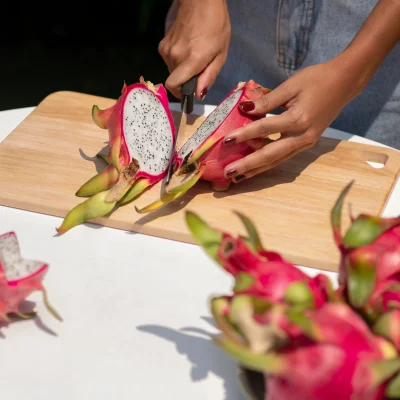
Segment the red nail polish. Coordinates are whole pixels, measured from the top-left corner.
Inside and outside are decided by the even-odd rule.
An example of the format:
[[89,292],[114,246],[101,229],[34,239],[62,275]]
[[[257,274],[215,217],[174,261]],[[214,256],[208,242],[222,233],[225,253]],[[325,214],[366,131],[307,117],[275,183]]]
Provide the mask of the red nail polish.
[[245,179],[247,177],[244,175],[238,175],[238,176],[234,178],[235,183],[237,183]]
[[236,143],[236,138],[226,138],[224,141],[224,145],[232,145]]
[[236,174],[237,171],[233,169],[231,170],[230,170],[226,173],[226,177],[228,178],[231,177]]
[[239,103],[239,107],[245,112],[247,112],[251,111],[255,109],[255,105],[254,102],[250,101],[247,101]]
[[201,100],[202,101],[203,101],[208,91],[207,87],[206,89],[205,87],[200,94]]

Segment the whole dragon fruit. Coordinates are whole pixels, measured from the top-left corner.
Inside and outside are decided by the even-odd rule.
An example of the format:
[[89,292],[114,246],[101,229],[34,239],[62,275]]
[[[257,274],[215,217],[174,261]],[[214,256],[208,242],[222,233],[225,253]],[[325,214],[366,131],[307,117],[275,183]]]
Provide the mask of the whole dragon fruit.
[[293,335],[288,335],[286,340],[265,351],[262,342],[270,338],[264,339],[263,333],[271,329],[269,322],[262,324],[263,310],[259,305],[260,301],[256,296],[235,295],[229,304],[225,308],[225,323],[221,325],[217,318],[217,324],[223,333],[214,339],[216,343],[243,366],[262,373],[265,378],[265,400],[351,400],[378,400],[399,398],[400,393],[396,375],[400,370],[400,357],[391,343],[380,336],[373,334],[363,319],[345,303],[325,303],[320,309],[293,312],[288,312],[288,318],[300,329]]
[[270,91],[250,79],[248,82],[240,82],[208,116],[194,133],[181,147],[174,158],[174,173],[164,194],[156,201],[140,209],[136,208],[138,213],[146,213],[154,211],[182,196],[200,180],[209,181],[212,189],[216,191],[227,191],[233,179],[224,177],[224,166],[244,157],[279,137],[281,133],[275,133],[264,139],[253,139],[248,141],[227,146],[223,144],[223,137],[234,129],[244,126],[264,116],[251,116],[241,112],[238,106],[240,102],[254,99]]
[[48,302],[47,293],[42,283],[42,281],[49,267],[48,264],[34,260],[27,260],[22,258],[17,238],[14,232],[8,232],[0,236],[0,321],[6,321],[10,323],[9,314],[15,314],[22,318],[32,318],[35,314],[24,314],[19,309],[20,304],[32,293],[38,290],[42,292],[45,305],[51,314],[56,318],[62,322],[62,318]]
[[75,194],[80,197],[92,196],[71,210],[65,218],[62,224],[57,230],[60,234],[64,233],[75,226],[94,218],[104,216],[113,210],[115,206],[125,204],[136,198],[147,188],[160,181],[167,173],[171,151],[175,145],[175,128],[168,101],[167,92],[162,84],[154,85],[141,77],[140,81],[129,86],[124,84],[121,95],[113,106],[105,110],[101,110],[94,104],[92,111],[92,117],[97,126],[103,129],[108,129],[110,150],[107,156],[97,154],[109,163],[104,170],[85,183]]
[[353,183],[351,181],[341,193],[331,212],[331,221],[334,237],[341,254],[339,274],[339,292],[353,308],[361,312],[371,324],[382,314],[393,309],[400,309],[400,217],[394,218],[384,218],[363,214],[355,218],[351,217],[351,224],[343,238],[341,234],[341,212],[344,200]]
[[[251,323],[252,329],[248,332],[254,336],[261,335],[263,341],[253,344],[257,346],[261,346],[265,349],[278,341],[281,342],[298,331],[288,320],[286,314],[291,309],[318,309],[333,298],[333,289],[329,278],[322,274],[317,274],[313,279],[285,260],[276,252],[268,251],[264,249],[257,231],[251,220],[242,213],[236,212],[246,229],[248,236],[235,238],[226,232],[221,232],[212,228],[194,212],[186,211],[186,223],[194,238],[214,260],[233,276],[234,282],[233,292],[234,296],[243,295],[249,295],[257,297],[259,306],[263,309],[262,320]],[[224,325],[224,311],[231,300],[224,296],[212,302],[212,311],[214,318]],[[267,324],[267,329],[259,328],[258,323]],[[242,323],[248,324],[247,320]]]
[[292,264],[283,259],[278,253],[265,250],[258,233],[252,221],[242,213],[236,211],[236,215],[241,219],[249,237],[234,237],[228,233],[219,231],[212,228],[194,212],[186,211],[186,222],[194,238],[208,253],[216,261],[229,273],[235,278],[234,294],[252,294],[272,303],[280,303],[286,300],[295,303],[305,303],[309,306],[319,308],[333,295],[332,285],[328,277],[322,274],[317,274],[313,279]]
[[[187,225],[197,243],[219,264],[236,279],[231,295],[211,298],[211,312],[223,336],[215,338],[216,343],[243,366],[264,374],[266,386],[265,400],[331,400],[335,399],[378,400],[397,398],[400,394],[400,359],[394,339],[399,337],[395,323],[400,320],[394,315],[377,325],[375,334],[362,318],[333,291],[327,276],[319,274],[314,278],[309,277],[294,266],[288,263],[277,253],[264,250],[259,236],[252,222],[241,213],[237,213],[246,227],[248,237],[234,238],[227,233],[213,229],[194,213],[187,211],[186,216]],[[380,329],[393,334],[389,336],[378,333]]]

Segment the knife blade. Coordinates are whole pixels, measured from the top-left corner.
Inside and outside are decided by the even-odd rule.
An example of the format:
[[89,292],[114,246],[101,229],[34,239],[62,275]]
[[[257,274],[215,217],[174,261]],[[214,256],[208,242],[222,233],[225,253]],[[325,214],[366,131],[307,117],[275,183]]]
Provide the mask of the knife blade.
[[176,135],[175,142],[175,146],[172,147],[170,157],[169,165],[167,174],[164,178],[161,190],[162,195],[165,191],[168,185],[173,174],[173,156],[176,150],[179,135],[186,129],[187,117],[188,114],[192,113],[194,106],[194,96],[197,85],[198,74],[183,84],[181,92],[182,93],[181,100],[181,118],[179,128]]

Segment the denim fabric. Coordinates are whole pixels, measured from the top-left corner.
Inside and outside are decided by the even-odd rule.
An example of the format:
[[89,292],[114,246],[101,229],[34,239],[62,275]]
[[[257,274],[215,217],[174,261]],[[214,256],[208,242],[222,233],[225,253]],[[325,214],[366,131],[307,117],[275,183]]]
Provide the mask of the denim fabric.
[[[353,38],[376,4],[378,0],[227,0],[232,26],[232,35],[227,60],[215,83],[206,96],[205,103],[218,104],[222,99],[238,82],[253,79],[262,85],[273,89],[296,72],[306,67],[327,61],[343,51]],[[362,136],[400,149],[400,41],[381,65],[364,91],[344,108],[331,127]]]

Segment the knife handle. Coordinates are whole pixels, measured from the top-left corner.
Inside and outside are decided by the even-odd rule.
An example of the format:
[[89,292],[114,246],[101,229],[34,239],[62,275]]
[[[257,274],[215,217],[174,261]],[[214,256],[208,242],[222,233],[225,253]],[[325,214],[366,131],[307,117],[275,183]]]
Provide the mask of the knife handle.
[[[189,114],[192,113],[194,104],[194,96],[196,89],[197,85],[198,75],[196,75],[190,79],[185,83],[182,86],[182,88],[181,93],[182,91],[181,109],[187,113],[185,114]],[[186,106],[186,110],[183,110],[184,98],[186,97],[187,99]]]

